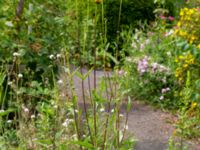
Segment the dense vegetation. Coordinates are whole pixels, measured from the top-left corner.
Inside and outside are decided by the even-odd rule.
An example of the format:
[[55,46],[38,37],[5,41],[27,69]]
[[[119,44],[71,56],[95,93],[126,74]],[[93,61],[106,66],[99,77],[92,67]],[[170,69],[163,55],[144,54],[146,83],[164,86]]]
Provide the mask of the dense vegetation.
[[[63,0],[53,0],[49,1],[37,0],[9,0],[0,2],[0,93],[0,149],[84,149],[132,149],[135,142],[132,136],[128,134],[128,114],[131,109],[132,99],[142,100],[161,109],[171,111],[179,114],[179,118],[175,124],[176,128],[172,137],[177,136],[186,139],[200,137],[200,42],[199,26],[200,22],[200,14],[199,1],[169,0]],[[104,70],[104,78],[97,83],[96,69]],[[73,79],[80,81],[80,89],[76,90],[77,83]],[[121,107],[125,103],[125,111],[122,115]],[[84,88],[87,82],[89,89]],[[90,73],[94,75],[94,79],[90,77]],[[170,146],[176,148],[171,141]],[[112,71],[112,75],[106,71]],[[94,85],[89,84],[94,81]]]

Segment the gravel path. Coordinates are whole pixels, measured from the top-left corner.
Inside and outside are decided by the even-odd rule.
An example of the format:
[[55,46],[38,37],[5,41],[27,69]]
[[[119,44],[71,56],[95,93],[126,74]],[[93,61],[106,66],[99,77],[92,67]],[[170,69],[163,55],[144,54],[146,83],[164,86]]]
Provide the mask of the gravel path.
[[171,124],[167,123],[167,120],[171,117],[169,114],[156,110],[155,110],[151,107],[144,104],[142,104],[138,102],[134,102],[132,111],[130,112],[129,123],[129,129],[135,136],[138,141],[135,148],[137,150],[166,150],[168,145],[168,140],[170,136],[173,132],[173,127]]
[[[152,107],[142,103],[138,101],[134,101],[133,103],[133,107],[129,115],[129,120],[128,124],[129,128],[129,132],[138,140],[134,149],[137,150],[166,150],[168,147],[168,142],[169,138],[173,133],[174,127],[168,122],[173,121],[174,117],[168,113],[163,112],[159,110],[156,110]],[[81,79],[76,76],[75,75],[74,80],[75,88],[77,92],[77,94],[80,100],[82,99]],[[97,80],[100,81],[104,75],[104,71],[97,71]],[[94,82],[93,77],[93,73],[92,71],[90,75],[91,83],[91,88],[93,88]],[[84,86],[87,91],[89,87],[88,84],[88,80],[86,79],[84,83]],[[195,148],[189,148],[192,150],[200,150],[200,145],[199,148],[195,146]],[[85,73],[88,71],[84,70],[82,71]],[[64,76],[62,76],[62,78],[67,78]],[[108,74],[110,74],[111,75],[112,74],[108,72]],[[80,102],[80,106],[81,104],[83,102]]]

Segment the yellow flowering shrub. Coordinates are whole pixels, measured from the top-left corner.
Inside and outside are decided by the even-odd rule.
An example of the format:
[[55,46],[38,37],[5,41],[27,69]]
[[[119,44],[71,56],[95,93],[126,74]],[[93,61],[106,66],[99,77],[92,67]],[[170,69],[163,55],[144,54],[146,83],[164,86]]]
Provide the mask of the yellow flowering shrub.
[[185,55],[181,55],[176,59],[176,63],[177,61],[179,68],[178,66],[175,72],[175,75],[178,79],[180,83],[184,82],[185,80],[186,75],[187,71],[191,68],[190,67],[195,64],[195,60],[194,56],[190,53],[189,53]]
[[200,31],[199,33],[200,25],[200,8],[182,8],[180,12],[180,18],[178,22],[177,23],[177,27],[175,31],[175,34],[182,37],[187,40],[190,44],[196,44],[199,49],[200,47]]

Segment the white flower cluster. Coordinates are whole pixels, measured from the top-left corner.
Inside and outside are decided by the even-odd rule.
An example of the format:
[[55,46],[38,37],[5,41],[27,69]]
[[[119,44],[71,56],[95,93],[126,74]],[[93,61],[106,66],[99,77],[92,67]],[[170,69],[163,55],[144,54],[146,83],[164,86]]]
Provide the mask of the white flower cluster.
[[62,125],[67,128],[69,124],[73,122],[75,120],[71,119],[66,119],[63,123]]
[[61,54],[57,54],[55,55],[51,54],[50,56],[49,54],[49,59],[53,60],[54,59],[59,59],[63,56]]

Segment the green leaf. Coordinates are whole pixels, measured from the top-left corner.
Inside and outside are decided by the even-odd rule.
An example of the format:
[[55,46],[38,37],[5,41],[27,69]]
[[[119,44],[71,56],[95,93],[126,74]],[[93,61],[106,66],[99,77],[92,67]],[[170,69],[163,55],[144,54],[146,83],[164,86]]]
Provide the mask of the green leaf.
[[92,144],[91,144],[87,141],[73,141],[70,143],[75,144],[76,144],[85,148],[92,150],[94,150],[94,148]]
[[84,76],[79,72],[77,70],[76,74],[79,78],[83,80]]
[[3,71],[1,74],[0,72],[0,87],[2,85],[5,79],[6,76]]
[[76,74],[80,79],[85,80],[90,74],[93,70],[93,66],[86,74],[81,74],[80,72],[76,71]]
[[132,102],[130,96],[128,96],[127,111],[129,112],[131,110],[132,106]]
[[0,116],[2,116],[0,117],[8,115],[9,113],[17,111],[17,109],[15,108],[10,108],[2,112],[0,112]]
[[93,66],[83,77],[83,80],[85,80],[90,74],[93,70]]
[[45,147],[50,147],[48,146],[52,144],[51,140],[47,140],[49,139],[45,140],[41,140],[35,141],[40,145],[41,145]]

